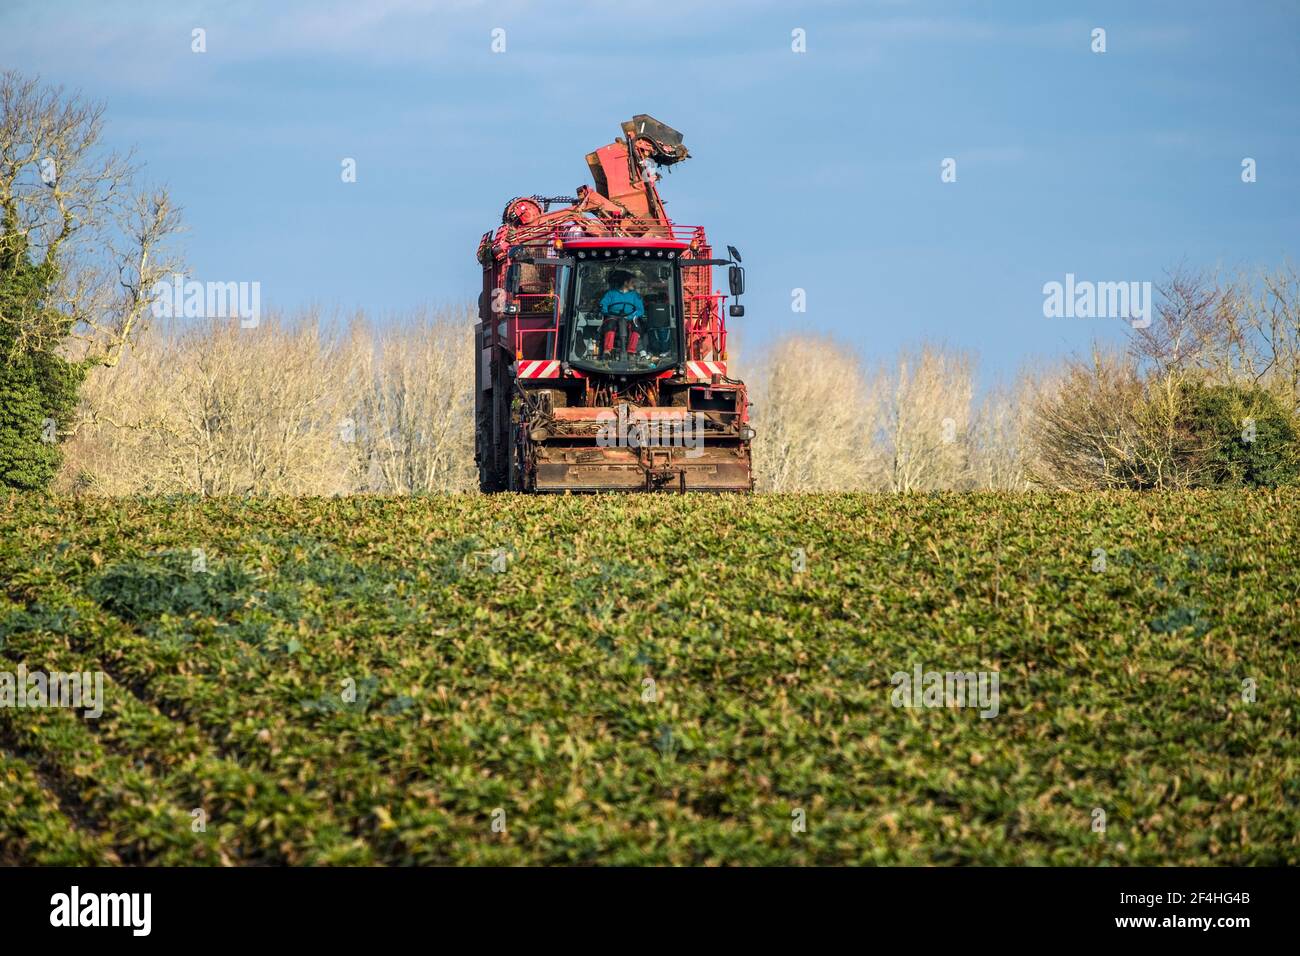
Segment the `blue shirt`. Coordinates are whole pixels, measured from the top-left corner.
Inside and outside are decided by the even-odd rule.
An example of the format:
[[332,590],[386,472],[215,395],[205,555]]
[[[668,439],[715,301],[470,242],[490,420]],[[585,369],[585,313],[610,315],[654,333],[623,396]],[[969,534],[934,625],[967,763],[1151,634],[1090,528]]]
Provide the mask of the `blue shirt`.
[[627,318],[636,318],[645,316],[645,311],[642,297],[636,292],[632,291],[626,292],[616,289],[610,289],[604,294],[599,304],[600,311],[604,314],[609,314],[610,307],[618,303],[630,303],[634,308]]

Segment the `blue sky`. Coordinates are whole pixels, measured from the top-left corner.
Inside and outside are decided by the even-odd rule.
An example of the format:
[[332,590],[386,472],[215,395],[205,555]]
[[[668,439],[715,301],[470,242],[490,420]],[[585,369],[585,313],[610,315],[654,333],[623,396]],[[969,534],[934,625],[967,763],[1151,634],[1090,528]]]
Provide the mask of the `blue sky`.
[[[260,281],[266,306],[362,308],[381,314],[477,296],[476,242],[512,195],[569,193],[587,178],[584,153],[615,138],[620,121],[644,111],[682,130],[694,157],[668,174],[660,188],[676,221],[707,226],[715,243],[739,246],[748,270],[747,317],[732,323],[747,348],[759,347],[786,329],[831,330],[875,359],[926,337],[977,350],[986,370],[1009,373],[1025,357],[1059,354],[1120,332],[1106,319],[1044,319],[1042,286],[1069,273],[1097,281],[1154,280],[1176,265],[1227,269],[1296,260],[1300,235],[1300,4],[1293,2],[821,2],[479,2],[384,0],[304,3],[0,0],[0,63],[107,101],[109,144],[136,147],[151,179],[167,184],[186,213],[185,251],[195,279]],[[341,182],[342,158],[357,159],[357,183]],[[1258,182],[1241,182],[1242,158],[1257,160]],[[194,27],[206,29],[207,53],[190,52]],[[791,52],[791,30],[806,30],[807,53]],[[957,182],[941,183],[940,163],[957,160]],[[806,289],[807,313],[791,312],[794,288]],[[1106,53],[1090,50],[1095,27],[1106,29]],[[491,52],[493,29],[505,29],[506,52]]]

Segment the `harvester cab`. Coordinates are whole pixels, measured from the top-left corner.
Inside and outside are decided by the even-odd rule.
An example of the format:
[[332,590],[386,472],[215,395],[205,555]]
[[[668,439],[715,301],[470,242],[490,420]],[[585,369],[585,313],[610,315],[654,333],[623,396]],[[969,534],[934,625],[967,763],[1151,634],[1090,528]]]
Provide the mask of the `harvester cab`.
[[728,296],[712,289],[712,267],[727,266],[732,318],[743,315],[744,272],[738,251],[729,245],[729,259],[714,258],[702,227],[677,225],[668,218],[657,188],[661,169],[689,158],[679,132],[640,114],[622,125],[624,137],[586,156],[596,188],[580,186],[575,197],[521,197],[509,201],[498,229],[484,235],[478,247],[484,282],[476,328],[476,456],[484,491],[752,490],[748,404],[744,383],[728,377],[724,307]]

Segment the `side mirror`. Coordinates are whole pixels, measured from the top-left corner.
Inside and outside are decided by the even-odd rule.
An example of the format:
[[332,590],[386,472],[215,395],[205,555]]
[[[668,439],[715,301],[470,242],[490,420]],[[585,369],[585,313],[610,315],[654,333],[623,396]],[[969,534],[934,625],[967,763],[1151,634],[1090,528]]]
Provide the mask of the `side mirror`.
[[732,265],[728,271],[728,275],[730,292],[733,297],[742,295],[744,291],[744,270],[742,266]]
[[734,304],[729,307],[728,312],[731,317],[743,317],[745,313],[745,309],[744,305]]
[[521,274],[521,269],[519,263],[511,263],[507,268],[505,279],[505,291],[512,295],[518,294],[520,288]]

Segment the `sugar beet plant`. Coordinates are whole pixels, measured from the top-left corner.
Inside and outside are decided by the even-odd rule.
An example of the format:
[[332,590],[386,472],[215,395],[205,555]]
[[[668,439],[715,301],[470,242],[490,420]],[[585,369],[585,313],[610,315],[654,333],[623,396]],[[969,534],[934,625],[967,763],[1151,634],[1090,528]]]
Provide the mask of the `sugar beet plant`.
[[[1293,864],[1300,860],[1300,749],[1296,740],[1300,499],[1293,490],[1169,494],[706,497],[106,500],[12,496],[0,502],[0,862],[145,864],[844,863]],[[102,673],[102,715],[18,694],[18,674]]]

